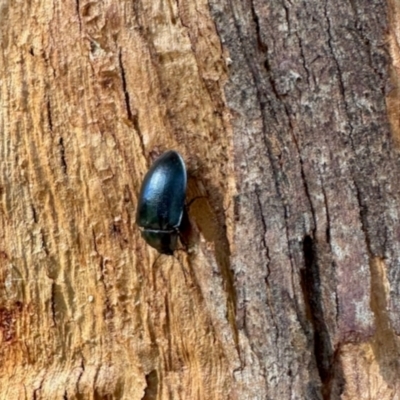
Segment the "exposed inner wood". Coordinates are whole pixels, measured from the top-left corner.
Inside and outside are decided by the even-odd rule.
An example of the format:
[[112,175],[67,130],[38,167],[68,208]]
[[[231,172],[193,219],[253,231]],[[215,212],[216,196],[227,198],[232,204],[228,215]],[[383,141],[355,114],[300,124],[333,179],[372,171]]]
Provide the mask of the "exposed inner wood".
[[[4,0],[0,7],[0,399],[373,399],[400,399],[400,334],[399,123],[399,1],[288,2],[224,0],[135,1],[15,2]],[[190,225],[188,242],[172,256],[160,255],[143,241],[135,224],[137,199],[144,174],[156,156],[169,149],[176,149],[184,156],[189,176],[187,199]]]

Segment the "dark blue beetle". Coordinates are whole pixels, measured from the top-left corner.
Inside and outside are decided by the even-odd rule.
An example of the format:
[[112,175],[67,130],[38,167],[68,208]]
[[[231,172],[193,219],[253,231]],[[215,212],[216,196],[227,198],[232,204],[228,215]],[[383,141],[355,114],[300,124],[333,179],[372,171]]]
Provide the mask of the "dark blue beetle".
[[178,152],[171,150],[161,155],[153,164],[145,176],[142,185],[139,197],[136,220],[136,222],[141,229],[142,236],[149,245],[163,254],[172,254],[176,247],[183,216],[187,181],[186,167],[182,158]]

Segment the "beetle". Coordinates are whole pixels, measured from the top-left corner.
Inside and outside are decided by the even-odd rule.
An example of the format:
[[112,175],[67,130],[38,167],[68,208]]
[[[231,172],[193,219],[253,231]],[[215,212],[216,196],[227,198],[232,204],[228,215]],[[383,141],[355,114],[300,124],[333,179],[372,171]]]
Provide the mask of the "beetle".
[[185,201],[187,182],[187,176],[186,167],[183,159],[179,153],[173,149],[162,154],[153,164],[145,176],[141,188],[138,203],[136,221],[141,231],[142,236],[148,244],[162,254],[172,255],[177,245],[177,241],[185,210]]

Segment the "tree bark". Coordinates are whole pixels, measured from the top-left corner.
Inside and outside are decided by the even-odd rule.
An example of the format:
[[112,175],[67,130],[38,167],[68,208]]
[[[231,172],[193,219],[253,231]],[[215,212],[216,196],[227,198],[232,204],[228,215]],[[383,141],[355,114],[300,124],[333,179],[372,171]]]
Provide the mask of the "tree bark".
[[[4,0],[0,2],[0,227],[0,399],[146,399],[400,399],[400,347],[399,100],[399,1],[278,2],[255,0],[101,1],[51,2]],[[187,200],[191,229],[187,245],[176,250],[173,256],[160,255],[143,241],[134,220],[142,178],[156,156],[169,149],[178,149],[187,163],[189,180]]]

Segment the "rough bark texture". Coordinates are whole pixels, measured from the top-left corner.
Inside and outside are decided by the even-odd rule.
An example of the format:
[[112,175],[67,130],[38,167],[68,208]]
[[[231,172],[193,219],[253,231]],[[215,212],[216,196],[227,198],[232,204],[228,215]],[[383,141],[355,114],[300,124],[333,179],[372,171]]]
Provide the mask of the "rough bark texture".
[[[399,47],[399,0],[279,2],[260,0],[96,1],[52,2],[0,0],[0,344],[0,399],[322,399],[400,399],[400,228],[398,211],[400,198]],[[134,222],[140,183],[153,158],[170,147],[179,150],[187,162],[189,176],[188,203],[192,228],[188,248],[176,251],[173,257],[158,254],[144,243]]]
[[377,398],[385,393],[390,399],[399,388],[398,350],[399,314],[399,162],[389,128],[385,99],[388,86],[387,5],[381,1],[269,3],[256,0],[252,2],[214,2],[213,13],[224,45],[229,49],[232,62],[226,87],[227,103],[235,112],[233,122],[235,158],[239,210],[235,228],[235,253],[232,259],[237,294],[238,325],[260,363],[252,372],[265,379],[265,396],[269,398],[318,398],[320,392],[324,398]]

